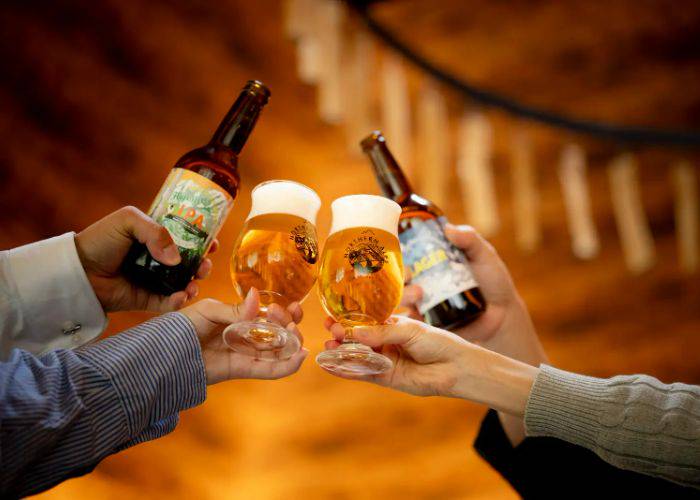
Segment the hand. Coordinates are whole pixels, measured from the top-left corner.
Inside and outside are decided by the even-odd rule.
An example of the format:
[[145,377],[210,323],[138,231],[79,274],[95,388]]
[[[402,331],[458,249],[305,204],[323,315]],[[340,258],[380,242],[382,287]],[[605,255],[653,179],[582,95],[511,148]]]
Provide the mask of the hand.
[[[75,239],[78,254],[89,281],[97,297],[105,311],[142,310],[165,312],[176,310],[198,294],[198,285],[194,282],[190,282],[185,290],[174,293],[169,296],[159,296],[132,284],[120,273],[120,267],[134,241],[138,241],[146,245],[153,258],[166,265],[177,265],[181,259],[178,249],[167,230],[156,223],[137,208],[131,207],[124,207],[98,221],[79,233]],[[213,265],[210,259],[204,258],[196,274],[195,279],[205,279],[209,274]],[[219,247],[216,239],[209,250],[211,254]]]
[[[549,361],[540,342],[526,307],[516,290],[507,268],[493,247],[471,227],[447,225],[446,235],[450,241],[464,252],[487,303],[487,309],[476,321],[453,332],[463,338],[474,342],[490,350],[535,366]],[[517,445],[525,437],[524,426],[520,419],[507,415],[500,414],[500,419],[504,429],[513,445]],[[416,306],[423,292],[418,285],[407,285],[404,290],[402,305],[409,308],[411,317],[420,318]]]
[[[244,301],[237,305],[228,305],[212,299],[205,299],[185,308],[180,312],[189,318],[197,332],[202,349],[202,354],[206,370],[207,383],[211,385],[225,380],[251,378],[258,379],[277,379],[291,375],[297,371],[307,356],[309,351],[303,348],[289,359],[282,361],[257,360],[230,350],[223,341],[222,333],[224,328],[234,322],[252,320],[257,316],[259,309],[259,293],[253,288],[249,292]],[[297,336],[303,346],[303,339],[297,325],[302,320],[303,312],[299,304],[295,302],[285,309],[276,304],[269,305],[266,318],[284,327],[292,334]]]
[[[394,366],[389,372],[369,376],[332,373],[343,378],[367,381],[419,396],[441,396],[462,398],[485,404],[516,416],[522,416],[533,383],[538,369],[526,364],[500,355],[471,343],[448,332],[407,317],[393,316],[387,324],[371,327],[358,327],[353,330],[353,336],[362,343],[378,350],[392,360]],[[335,340],[326,341],[326,349],[336,348],[344,338],[344,328],[331,320],[326,322]]]
[[[463,338],[477,343],[489,349],[536,366],[548,360],[537,335],[526,307],[516,290],[508,270],[494,248],[471,227],[446,225],[446,235],[450,241],[464,252],[487,303],[486,311],[474,322],[452,332]],[[421,319],[416,307],[422,296],[422,291],[419,285],[409,285],[405,287],[401,305],[409,309],[409,315],[414,318]]]

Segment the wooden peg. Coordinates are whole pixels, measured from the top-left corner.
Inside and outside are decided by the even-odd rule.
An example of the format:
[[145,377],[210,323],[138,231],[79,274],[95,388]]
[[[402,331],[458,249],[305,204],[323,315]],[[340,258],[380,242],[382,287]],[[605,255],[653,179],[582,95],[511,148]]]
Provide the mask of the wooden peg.
[[628,269],[633,273],[638,274],[646,271],[652,267],[655,261],[655,252],[654,243],[648,221],[645,214],[639,184],[636,160],[632,154],[626,153],[614,159],[608,168],[609,177],[614,213],[617,225],[624,257]]
[[297,74],[301,81],[308,84],[316,84],[319,80],[322,70],[322,56],[321,47],[319,41],[319,26],[323,20],[320,19],[319,10],[321,0],[296,0],[294,7],[296,11],[296,17],[293,21],[292,31],[297,39]]
[[444,97],[432,81],[425,80],[422,86],[417,112],[417,126],[418,140],[416,150],[416,157],[419,158],[420,166],[417,170],[417,181],[420,193],[441,207],[446,206],[451,166],[450,161],[450,149],[448,113],[447,105]]
[[284,17],[284,27],[285,35],[290,39],[295,40],[302,35],[304,23],[304,0],[286,0],[283,13]]
[[492,236],[498,230],[499,224],[496,196],[491,158],[492,153],[493,133],[491,125],[485,115],[480,112],[465,112],[461,119],[459,128],[458,161],[457,166],[466,212],[467,221],[487,237]]
[[563,197],[571,240],[572,252],[577,258],[588,260],[597,256],[600,250],[600,244],[592,213],[587,177],[587,170],[585,153],[581,147],[575,144],[567,144],[562,151],[559,168],[559,177],[562,189]]
[[344,7],[339,0],[320,0],[318,14],[319,18],[318,29],[318,41],[320,53],[321,66],[318,77],[318,105],[320,118],[327,123],[337,123],[342,120],[344,107],[342,88],[341,62],[342,52],[342,24],[344,16]]
[[700,204],[698,198],[698,179],[694,168],[688,161],[682,161],[672,167],[671,178],[675,195],[675,217],[676,235],[678,242],[678,251],[680,266],[683,271],[689,273],[694,273],[698,271],[700,260]]
[[349,152],[360,154],[359,142],[377,126],[372,120],[371,93],[371,85],[375,55],[375,48],[371,37],[366,31],[359,29],[354,34],[349,52],[347,78],[344,92],[346,97],[345,102],[346,130]]
[[537,176],[534,162],[532,140],[525,130],[520,129],[515,132],[512,143],[511,156],[511,173],[516,244],[523,252],[532,252],[539,246],[541,239],[541,230],[539,218],[539,194],[537,186]]
[[408,177],[413,178],[411,155],[411,120],[410,101],[407,78],[403,64],[395,55],[388,51],[384,51],[382,61],[382,118],[384,133],[394,155]]

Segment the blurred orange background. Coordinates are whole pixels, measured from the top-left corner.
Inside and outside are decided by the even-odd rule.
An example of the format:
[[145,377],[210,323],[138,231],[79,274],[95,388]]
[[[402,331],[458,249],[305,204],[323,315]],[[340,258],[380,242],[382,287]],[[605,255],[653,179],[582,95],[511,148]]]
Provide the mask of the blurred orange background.
[[[318,119],[315,90],[296,79],[294,45],[283,36],[282,3],[271,0],[200,2],[190,0],[116,1],[5,1],[0,8],[0,108],[1,248],[7,248],[83,227],[123,205],[132,204],[146,210],[173,163],[183,153],[206,142],[246,80],[256,77],[270,86],[273,96],[241,158],[242,189],[223,232],[212,278],[202,284],[202,295],[232,300],[227,258],[250,205],[250,188],[267,179],[289,178],[316,188],[324,202],[318,225],[322,239],[329,229],[329,202],[343,194],[378,191],[365,160],[349,151],[343,127],[326,125]],[[476,455],[471,446],[486,408],[460,401],[416,398],[330,377],[312,363],[326,336],[321,326],[322,312],[314,291],[305,304],[304,336],[312,355],[296,376],[275,382],[235,381],[210,388],[206,404],[184,413],[175,433],[108,458],[91,475],[69,481],[40,496],[47,499],[151,497],[156,498],[516,498],[509,486]],[[372,12],[395,33],[435,62],[461,76],[532,104],[587,117],[631,124],[700,129],[700,5],[693,2],[558,2],[418,1],[382,1]],[[555,366],[598,376],[642,372],[670,381],[700,383],[700,280],[679,272],[668,166],[681,157],[699,163],[696,151],[643,148],[638,150],[644,202],[656,242],[658,264],[642,276],[631,276],[625,269],[614,223],[605,167],[619,145],[586,141],[594,213],[603,248],[595,261],[582,262],[572,257],[556,167],[561,145],[575,136],[534,126],[544,236],[542,248],[527,256],[515,249],[510,194],[508,137],[518,122],[495,112],[488,114],[497,130],[494,163],[502,229],[492,240],[510,268]],[[116,333],[149,317],[144,313],[113,314],[108,333]],[[456,186],[443,207],[454,222],[466,223]],[[461,113],[461,99],[449,93],[451,121]]]

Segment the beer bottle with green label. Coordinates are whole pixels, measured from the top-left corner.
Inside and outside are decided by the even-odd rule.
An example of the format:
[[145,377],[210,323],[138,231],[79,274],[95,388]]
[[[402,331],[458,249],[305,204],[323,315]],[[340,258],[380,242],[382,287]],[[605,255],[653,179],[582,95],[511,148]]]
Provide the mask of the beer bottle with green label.
[[231,209],[239,188],[238,156],[254,127],[261,111],[270,97],[270,90],[260,81],[248,81],[208,144],[187,153],[177,161],[150,207],[149,214],[155,221],[166,228],[179,249],[181,261],[177,266],[167,266],[154,259],[144,245],[137,242],[131,248],[122,266],[123,272],[130,281],[155,293],[167,295],[185,288],[193,277]]
[[375,175],[384,195],[398,203],[402,208],[398,229],[404,265],[411,273],[411,283],[420,285],[424,295],[417,307],[425,322],[440,328],[455,329],[471,322],[484,312],[486,303],[463,252],[450,243],[444,234],[444,227],[447,221],[441,210],[431,202],[414,193],[407,179],[388,148],[381,132],[375,131],[361,142],[361,147],[372,163]]

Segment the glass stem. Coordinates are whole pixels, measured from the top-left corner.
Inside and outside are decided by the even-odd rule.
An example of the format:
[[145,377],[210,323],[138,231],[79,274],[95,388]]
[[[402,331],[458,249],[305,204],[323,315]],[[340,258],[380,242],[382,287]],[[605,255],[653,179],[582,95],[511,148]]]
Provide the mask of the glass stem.
[[345,333],[344,338],[342,343],[345,344],[352,344],[357,343],[353,336],[353,327],[345,327]]

